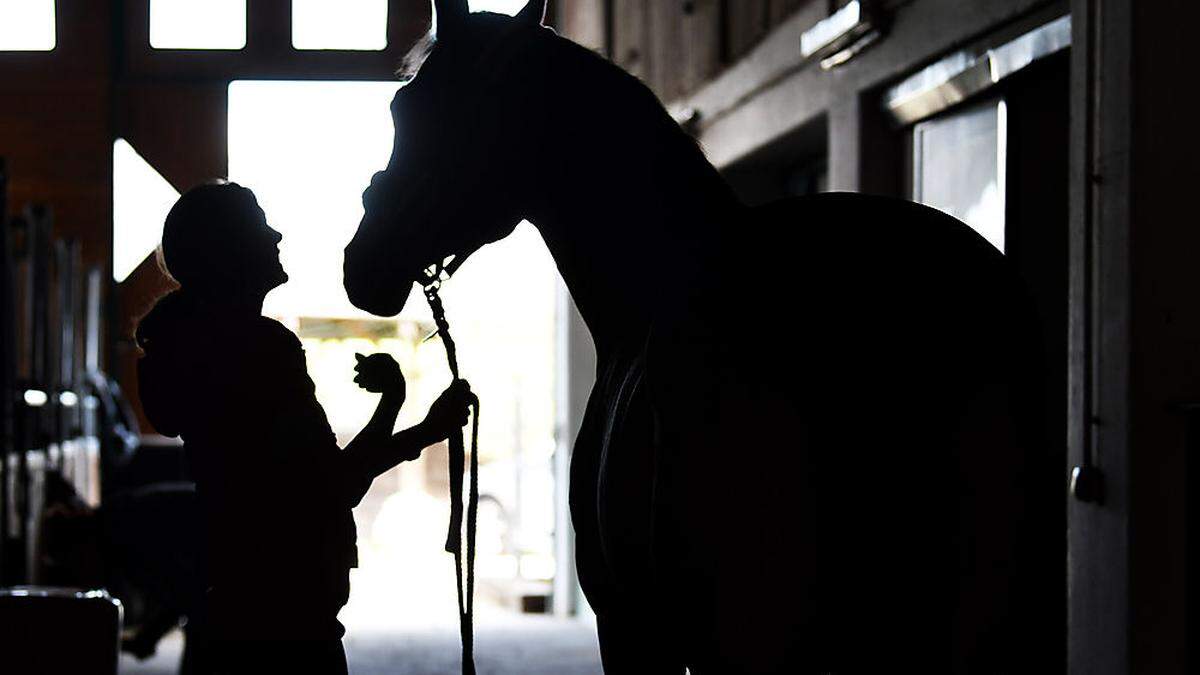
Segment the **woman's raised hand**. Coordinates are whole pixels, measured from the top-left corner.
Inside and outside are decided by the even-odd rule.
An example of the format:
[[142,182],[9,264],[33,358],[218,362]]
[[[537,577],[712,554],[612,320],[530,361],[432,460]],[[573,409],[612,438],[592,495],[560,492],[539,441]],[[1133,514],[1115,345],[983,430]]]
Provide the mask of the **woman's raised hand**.
[[406,383],[398,364],[391,356],[385,353],[378,353],[368,356],[355,353],[357,362],[355,369],[356,375],[353,381],[367,391],[395,396],[403,399],[406,394]]

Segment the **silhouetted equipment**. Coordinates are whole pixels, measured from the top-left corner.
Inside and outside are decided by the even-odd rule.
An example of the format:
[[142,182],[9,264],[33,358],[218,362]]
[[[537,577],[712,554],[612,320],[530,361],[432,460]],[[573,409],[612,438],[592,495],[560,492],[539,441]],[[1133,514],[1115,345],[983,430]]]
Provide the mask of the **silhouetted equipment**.
[[[461,429],[451,432],[449,440],[449,470],[451,514],[445,550],[453,554],[455,561],[457,596],[462,647],[462,670],[465,675],[474,675],[473,640],[474,565],[479,495],[478,486],[478,442],[479,401],[476,397],[473,401],[473,414],[466,527],[466,556],[464,581],[463,544],[463,503],[462,492],[465,467],[465,450]],[[439,291],[443,279],[448,278],[452,271],[438,266],[423,289],[445,349],[449,368],[455,381],[460,377],[455,343],[451,335]]]
[[0,585],[5,581],[6,562],[10,547],[10,491],[13,483],[10,460],[13,456],[13,408],[16,396],[15,381],[15,335],[13,295],[14,278],[7,213],[7,164],[4,158],[0,156]]
[[[0,398],[0,586],[0,649],[7,669],[16,672],[67,672],[116,673],[122,606],[104,590],[87,590],[105,585],[102,571],[91,554],[101,537],[91,514],[100,501],[100,435],[104,426],[90,382],[104,376],[100,369],[101,276],[98,270],[85,271],[78,242],[54,237],[51,208],[42,204],[30,204],[11,223],[7,217],[6,166],[0,161]],[[71,649],[61,649],[62,635],[70,635]],[[72,516],[53,524],[66,508]]]
[[11,222],[3,221],[3,333],[0,366],[3,370],[3,471],[0,528],[0,584],[39,583],[41,575],[40,541],[47,471],[61,474],[92,507],[97,506],[100,498],[100,421],[89,380],[99,374],[101,277],[98,270],[84,270],[79,243],[52,237],[53,221],[50,207],[33,203]]
[[[0,589],[0,649],[5,659],[5,671],[11,673],[85,673],[99,675],[113,675],[117,674],[122,611],[121,605],[104,591],[79,591],[68,589],[24,588]],[[69,644],[63,645],[63,636],[69,638]]]

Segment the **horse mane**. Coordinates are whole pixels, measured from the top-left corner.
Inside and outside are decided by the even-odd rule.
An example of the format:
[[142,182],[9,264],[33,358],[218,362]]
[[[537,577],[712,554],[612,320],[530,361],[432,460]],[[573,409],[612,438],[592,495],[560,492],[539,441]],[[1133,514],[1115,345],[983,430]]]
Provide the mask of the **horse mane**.
[[[668,165],[662,168],[681,176],[690,175],[713,187],[718,186],[732,197],[732,192],[707,159],[697,138],[688,133],[671,117],[658,97],[642,80],[618,66],[605,56],[558,34],[548,27],[531,32],[541,49],[557,52],[551,62],[563,65],[569,76],[585,82],[608,103],[608,109],[631,111],[643,124],[623,129],[641,148],[657,148],[660,152],[657,158]],[[404,83],[413,79],[439,44],[433,29],[424,32],[403,57],[396,72],[397,77]],[[491,15],[488,11],[472,14],[480,18]]]
[[567,77],[576,78],[576,84],[584,83],[596,98],[605,102],[595,110],[600,116],[596,123],[604,126],[612,111],[621,110],[624,117],[638,122],[620,127],[620,134],[627,137],[631,145],[647,151],[653,161],[657,180],[683,181],[694,187],[698,183],[713,194],[737,201],[731,188],[707,158],[697,138],[690,134],[669,114],[661,100],[645,82],[614,63],[608,57],[546,29],[541,39],[552,49],[557,50],[552,61]]

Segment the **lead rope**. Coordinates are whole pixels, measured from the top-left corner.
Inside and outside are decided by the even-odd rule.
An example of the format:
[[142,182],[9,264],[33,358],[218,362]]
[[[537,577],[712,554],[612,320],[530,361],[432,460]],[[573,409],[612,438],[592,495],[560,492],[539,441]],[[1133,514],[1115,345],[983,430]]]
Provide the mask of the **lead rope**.
[[[477,449],[480,400],[472,395],[471,405],[473,409],[467,518],[465,594],[464,588],[462,533],[463,506],[462,493],[465,458],[464,440],[460,429],[451,433],[449,439],[449,469],[451,500],[450,522],[444,549],[454,555],[462,655],[462,675],[476,675],[473,654],[473,619],[474,569],[478,496],[478,454]],[[454,380],[460,379],[455,343],[450,333],[439,291],[442,280],[442,269],[437,269],[423,291],[432,312],[436,327],[445,347],[448,365]]]

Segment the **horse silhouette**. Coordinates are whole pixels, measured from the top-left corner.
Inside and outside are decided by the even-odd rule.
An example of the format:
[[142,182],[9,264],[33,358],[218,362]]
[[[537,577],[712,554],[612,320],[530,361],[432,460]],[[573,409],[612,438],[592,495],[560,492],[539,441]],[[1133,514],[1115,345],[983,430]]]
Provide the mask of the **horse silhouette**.
[[1039,596],[1063,563],[1050,556],[1054,519],[1037,516],[1063,506],[1039,414],[1041,366],[1031,306],[1004,256],[964,224],[928,207],[881,197],[833,193],[747,208],[646,87],[603,58],[541,27],[545,0],[533,0],[515,17],[469,12],[466,0],[436,0],[437,33],[391,104],[396,133],[393,156],[364,193],[365,217],[345,252],[345,288],[354,305],[378,315],[397,315],[415,283],[458,266],[476,249],[507,236],[523,218],[538,228],[597,344],[597,378],[572,456],[570,499],[579,581],[597,616],[605,672],[707,673],[926,672],[1013,672],[1037,663],[1058,626],[1044,626],[1038,603],[1062,601]]

